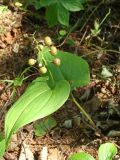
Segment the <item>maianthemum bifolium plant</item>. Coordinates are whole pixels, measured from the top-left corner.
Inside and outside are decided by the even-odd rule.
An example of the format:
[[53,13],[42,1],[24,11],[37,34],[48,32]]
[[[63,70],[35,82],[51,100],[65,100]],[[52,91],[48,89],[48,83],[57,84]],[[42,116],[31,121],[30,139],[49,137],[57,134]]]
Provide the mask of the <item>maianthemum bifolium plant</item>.
[[[5,117],[5,134],[4,139],[1,135],[0,138],[0,156],[2,157],[10,142],[12,134],[13,135],[19,129],[25,125],[29,123],[45,117],[51,114],[56,111],[65,103],[72,91],[78,87],[84,86],[88,84],[90,81],[90,76],[88,63],[83,59],[79,57],[74,54],[68,52],[64,52],[57,49],[54,45],[50,37],[45,37],[44,41],[38,42],[33,35],[33,39],[36,45],[37,56],[36,60],[32,58],[28,60],[29,65],[32,66],[36,65],[38,68],[36,69],[40,72],[40,76],[31,82],[31,83],[27,88],[25,92],[13,105],[9,110]],[[72,95],[74,103],[77,103],[74,98]],[[88,120],[92,121],[88,116]],[[87,116],[86,112],[85,114],[84,112],[85,116]]]

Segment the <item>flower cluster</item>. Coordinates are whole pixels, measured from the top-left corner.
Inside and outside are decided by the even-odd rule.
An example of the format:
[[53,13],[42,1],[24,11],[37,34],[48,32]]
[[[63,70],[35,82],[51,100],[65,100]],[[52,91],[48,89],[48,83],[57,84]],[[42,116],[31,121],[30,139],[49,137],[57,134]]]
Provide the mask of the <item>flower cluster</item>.
[[[52,41],[50,37],[48,36],[46,36],[43,41],[43,44],[39,44],[39,46],[38,43],[36,44],[38,45],[37,47],[38,51],[39,49],[42,55],[42,52],[44,48],[44,47],[48,47],[50,49],[49,52],[52,56],[58,55],[57,54],[57,48],[54,46]],[[39,69],[39,71],[42,75],[43,74],[47,73],[47,63],[40,63],[40,61],[38,65]],[[37,62],[37,60],[32,58],[31,57],[28,61],[28,63],[30,66],[34,66]],[[55,59],[51,62],[55,65],[58,66],[60,66],[61,62],[60,58],[54,58]],[[44,53],[42,56],[44,57]],[[45,62],[45,59],[44,60]]]

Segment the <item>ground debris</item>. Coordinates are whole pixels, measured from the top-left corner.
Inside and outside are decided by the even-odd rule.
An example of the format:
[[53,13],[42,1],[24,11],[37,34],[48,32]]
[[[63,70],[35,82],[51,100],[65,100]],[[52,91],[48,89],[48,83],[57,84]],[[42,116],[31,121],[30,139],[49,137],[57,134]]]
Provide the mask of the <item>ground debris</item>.
[[30,160],[34,160],[34,156],[30,149],[29,150],[29,146],[23,142],[21,152],[18,160],[27,160],[25,159]]

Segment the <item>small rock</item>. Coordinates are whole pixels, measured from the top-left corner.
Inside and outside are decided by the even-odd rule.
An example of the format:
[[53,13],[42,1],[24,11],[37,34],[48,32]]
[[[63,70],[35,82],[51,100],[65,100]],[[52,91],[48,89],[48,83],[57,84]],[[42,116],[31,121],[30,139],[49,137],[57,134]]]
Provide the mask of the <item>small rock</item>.
[[40,154],[40,160],[47,160],[48,158],[48,151],[47,146],[43,146],[43,147]]
[[19,44],[17,43],[15,43],[13,47],[13,52],[18,53],[19,51]]
[[101,103],[100,99],[96,96],[95,96],[93,97],[89,100],[90,101],[85,102],[83,107],[85,110],[86,111],[91,115],[92,115],[101,107]]
[[118,155],[116,155],[115,158],[116,160],[120,160],[120,156]]
[[112,131],[108,131],[110,132],[106,135],[109,137],[120,137],[120,131],[111,130]]
[[102,67],[102,71],[101,74],[104,78],[108,78],[113,76],[113,74],[108,70],[106,66],[103,65]]
[[62,126],[68,129],[72,128],[72,120],[70,118],[69,120],[65,120]]
[[81,122],[81,117],[79,116],[75,116],[74,115],[73,120],[75,124],[75,125],[80,126]]
[[34,156],[29,147],[27,144],[23,143],[23,144],[19,158],[19,160],[26,160],[26,159],[30,160],[34,160]]

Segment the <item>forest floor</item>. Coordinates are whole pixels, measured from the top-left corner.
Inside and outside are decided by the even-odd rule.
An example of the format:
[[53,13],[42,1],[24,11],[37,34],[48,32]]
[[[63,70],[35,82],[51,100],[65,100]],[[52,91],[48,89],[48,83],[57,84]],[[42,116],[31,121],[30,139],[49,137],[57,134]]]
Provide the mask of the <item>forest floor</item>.
[[[112,142],[118,147],[118,153],[114,160],[120,160],[120,62],[120,16],[116,7],[111,9],[111,13],[105,24],[101,27],[102,31],[101,35],[104,39],[97,37],[91,37],[90,32],[91,27],[93,27],[93,21],[96,17],[100,20],[99,14],[93,16],[94,19],[88,21],[81,33],[79,28],[74,30],[69,36],[68,38],[74,40],[75,44],[73,45],[69,45],[66,40],[59,49],[71,52],[86,59],[90,65],[91,75],[91,82],[88,86],[80,88],[76,91],[74,91],[74,95],[81,105],[91,117],[99,130],[94,130],[88,123],[88,122],[75,105],[68,100],[64,106],[52,115],[56,120],[57,124],[52,130],[42,137],[36,137],[33,126],[36,122],[30,124],[26,126],[17,133],[13,135],[10,145],[4,156],[4,160],[21,160],[20,157],[22,148],[26,145],[34,156],[34,160],[40,160],[41,154],[45,149],[47,154],[48,160],[65,160],[73,153],[84,151],[90,154],[97,159],[98,155],[97,151],[101,143]],[[36,30],[36,38],[39,40],[48,35],[57,42],[57,36],[60,28],[58,27],[50,29],[42,20],[36,19],[32,20],[32,18],[22,11],[10,9],[0,14],[0,80],[8,80],[16,78],[28,65],[27,62],[29,58],[34,57],[34,48],[30,37]],[[32,70],[28,75],[33,75],[19,87],[17,87],[17,93],[14,100],[11,98],[13,91],[13,87],[8,87],[8,83],[0,82],[0,129],[3,133],[5,115],[7,111],[15,101],[22,94],[26,87],[34,78],[34,73],[39,74]],[[105,7],[107,11],[110,7]],[[103,74],[104,78],[100,75]],[[104,11],[104,8],[100,9]]]

